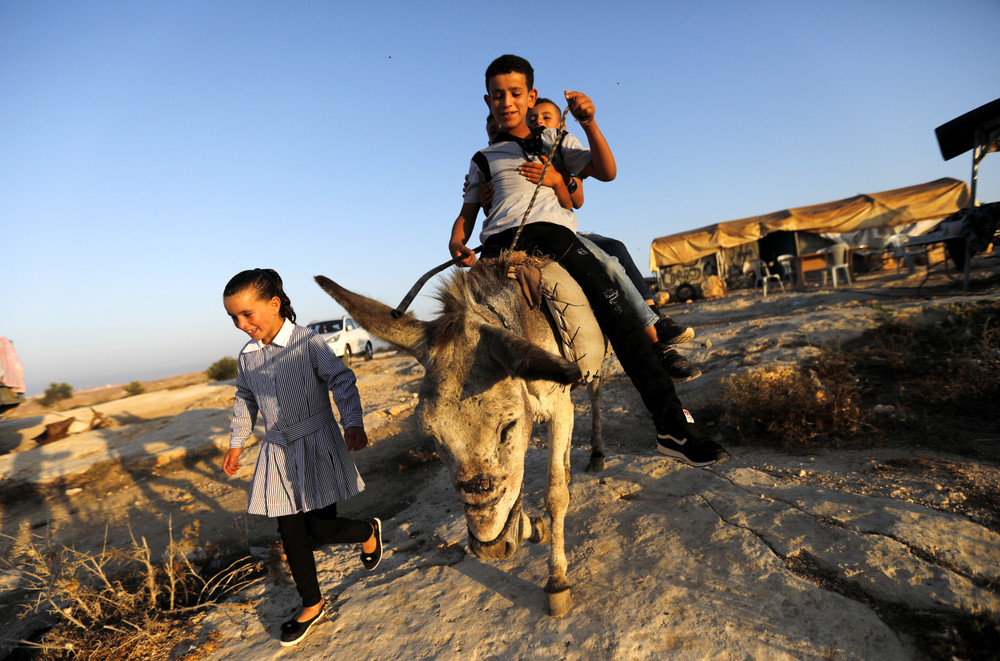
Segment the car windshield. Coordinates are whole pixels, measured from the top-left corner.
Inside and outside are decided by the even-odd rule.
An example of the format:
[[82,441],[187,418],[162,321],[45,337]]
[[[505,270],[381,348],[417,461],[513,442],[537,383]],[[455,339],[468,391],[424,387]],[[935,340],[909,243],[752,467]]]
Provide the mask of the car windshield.
[[322,334],[338,332],[342,330],[343,326],[342,320],[335,320],[331,321],[319,322],[308,325],[308,327],[315,332]]

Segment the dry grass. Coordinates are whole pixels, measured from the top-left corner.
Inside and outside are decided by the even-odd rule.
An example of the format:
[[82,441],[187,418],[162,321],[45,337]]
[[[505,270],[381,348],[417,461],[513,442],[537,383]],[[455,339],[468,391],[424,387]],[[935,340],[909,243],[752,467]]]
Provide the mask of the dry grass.
[[[229,597],[264,578],[264,567],[250,558],[242,557],[212,572],[204,569],[220,562],[209,550],[197,547],[197,526],[186,528],[176,542],[171,529],[170,542],[160,558],[156,558],[144,538],[132,540],[128,548],[105,548],[94,554],[83,553],[69,547],[50,544],[46,539],[34,536],[26,525],[19,534],[12,557],[3,561],[22,578],[20,589],[28,593],[22,616],[47,615],[56,622],[38,641],[19,641],[27,649],[33,651],[31,658],[43,660],[83,659],[94,661],[183,658],[191,659],[195,632],[186,628],[190,616]],[[205,652],[206,641],[201,641],[196,651]],[[200,557],[199,566],[191,560]]]
[[743,441],[751,443],[777,445],[788,450],[827,445],[850,439],[863,441],[917,438],[917,442],[946,445],[951,451],[996,452],[996,442],[985,445],[978,441],[1000,440],[995,407],[1000,398],[1000,303],[986,302],[976,305],[954,306],[942,317],[903,323],[875,305],[875,326],[858,340],[838,350],[827,350],[814,363],[796,368],[772,368],[739,374],[728,380],[723,421],[734,427]]

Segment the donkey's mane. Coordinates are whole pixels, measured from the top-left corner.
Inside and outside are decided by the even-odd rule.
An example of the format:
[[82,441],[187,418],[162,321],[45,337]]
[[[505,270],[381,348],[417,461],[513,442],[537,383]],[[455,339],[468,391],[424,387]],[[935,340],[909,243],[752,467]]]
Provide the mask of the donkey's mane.
[[507,276],[509,268],[523,264],[540,267],[549,261],[542,258],[530,256],[523,252],[513,252],[500,257],[478,260],[468,271],[456,270],[453,276],[439,287],[434,298],[441,304],[440,314],[429,323],[428,330],[433,344],[446,343],[460,333],[468,313],[482,307],[492,310],[504,309],[510,311],[517,310],[522,295],[515,281]]

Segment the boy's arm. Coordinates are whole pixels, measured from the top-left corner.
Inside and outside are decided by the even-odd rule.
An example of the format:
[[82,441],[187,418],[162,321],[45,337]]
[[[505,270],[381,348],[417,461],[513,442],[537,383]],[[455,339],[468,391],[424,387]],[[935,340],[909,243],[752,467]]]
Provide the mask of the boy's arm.
[[570,193],[571,201],[574,209],[578,209],[582,207],[584,203],[584,194],[582,184],[582,179],[568,174],[568,180],[564,179],[565,182]]
[[460,212],[453,225],[449,247],[449,252],[453,258],[459,259],[459,264],[470,267],[475,261],[475,253],[466,245],[473,231],[480,204],[468,202],[463,204]]
[[593,102],[584,94],[567,90],[565,96],[571,112],[581,125],[588,138],[588,144],[591,154],[591,161],[580,173],[581,177],[592,176],[601,181],[611,181],[616,177],[617,169],[614,157],[603,135],[594,120],[595,110]]
[[[573,198],[568,189],[567,183],[562,174],[557,171],[554,165],[550,165],[545,175],[541,185],[551,187],[554,191],[561,206],[570,211],[576,206]],[[542,154],[540,162],[524,162],[519,168],[519,173],[531,182],[537,184],[541,178],[545,163],[548,159]],[[582,191],[581,193],[581,205],[582,203]]]

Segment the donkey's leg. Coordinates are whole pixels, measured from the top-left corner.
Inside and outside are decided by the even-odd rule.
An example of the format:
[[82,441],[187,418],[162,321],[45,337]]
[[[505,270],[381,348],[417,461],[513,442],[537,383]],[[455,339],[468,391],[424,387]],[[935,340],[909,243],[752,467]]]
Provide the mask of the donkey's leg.
[[600,412],[601,378],[597,375],[587,386],[587,391],[590,399],[592,419],[591,442],[592,452],[590,460],[586,470],[598,472],[605,470],[605,459],[601,419]]
[[549,560],[549,578],[545,588],[548,598],[549,613],[554,616],[562,616],[570,610],[572,603],[569,584],[566,576],[567,564],[564,542],[564,521],[569,502],[569,492],[566,477],[565,456],[571,439],[573,423],[573,405],[567,392],[553,407],[552,415],[548,423],[549,446],[548,451],[548,479],[545,500],[545,505],[550,517],[551,525],[551,533]]

